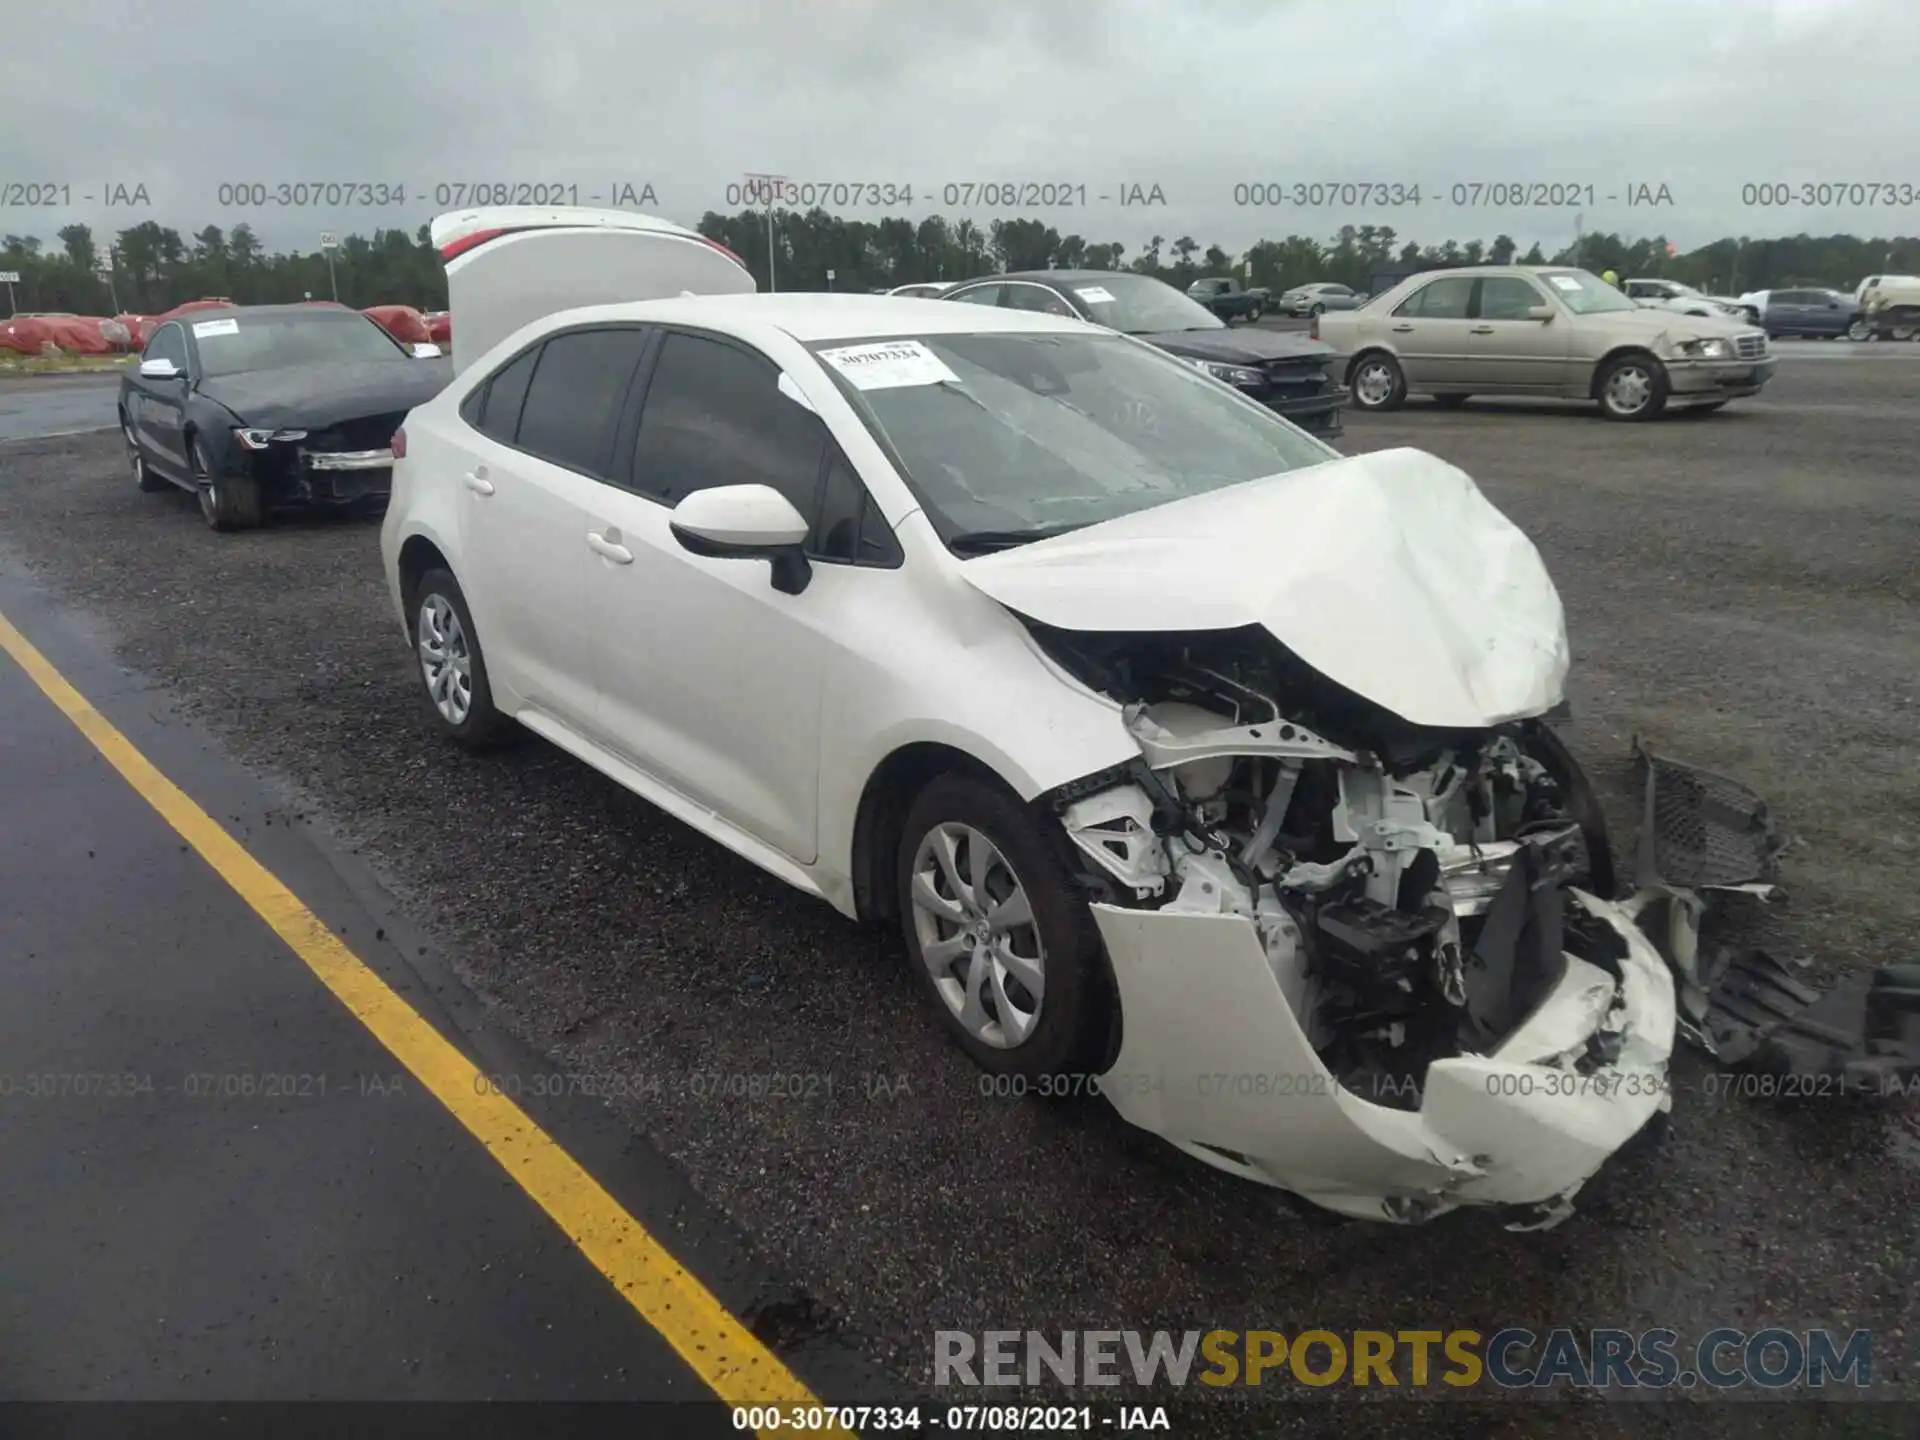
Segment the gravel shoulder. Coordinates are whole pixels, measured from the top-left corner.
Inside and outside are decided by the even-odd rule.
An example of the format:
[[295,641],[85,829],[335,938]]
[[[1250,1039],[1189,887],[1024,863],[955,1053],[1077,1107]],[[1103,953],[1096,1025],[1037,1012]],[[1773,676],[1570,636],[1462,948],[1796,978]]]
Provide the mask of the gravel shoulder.
[[[1278,1195],[1201,1168],[1093,1105],[983,1097],[978,1075],[921,1010],[893,935],[862,932],[552,749],[532,741],[495,758],[460,754],[430,731],[381,582],[374,526],[297,522],[231,538],[206,532],[186,494],[138,495],[111,434],[0,445],[0,566],[27,574],[97,625],[125,664],[172,688],[246,764],[297,790],[459,960],[466,984],[563,1070],[663,1076],[664,1094],[623,1102],[627,1115],[843,1327],[904,1376],[924,1372],[934,1329],[1670,1326],[1691,1338],[1717,1326],[1864,1327],[1879,1331],[1877,1379],[1904,1389],[1919,1302],[1920,1108],[1913,1100],[1764,1102],[1702,1094],[1704,1064],[1681,1058],[1671,1135],[1603,1170],[1567,1224],[1545,1235],[1512,1235],[1469,1213],[1419,1231],[1329,1223]],[[1747,780],[1802,841],[1785,863],[1791,904],[1754,918],[1751,933],[1778,955],[1809,958],[1818,977],[1920,954],[1920,469],[1914,447],[1920,364],[1788,363],[1764,399],[1654,425],[1614,426],[1571,407],[1483,404],[1350,420],[1345,450],[1416,445],[1462,466],[1536,540],[1561,586],[1574,647],[1576,724],[1621,841],[1633,834],[1629,738]],[[1654,1422],[1587,1407],[1514,1407],[1501,1433],[1646,1434]],[[793,1076],[798,1096],[733,1096],[727,1076]]]

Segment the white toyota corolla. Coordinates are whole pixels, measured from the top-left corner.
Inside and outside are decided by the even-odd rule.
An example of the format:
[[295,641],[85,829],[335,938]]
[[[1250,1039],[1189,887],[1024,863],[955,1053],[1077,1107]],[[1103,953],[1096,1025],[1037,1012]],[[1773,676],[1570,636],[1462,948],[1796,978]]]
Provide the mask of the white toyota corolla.
[[1465,1204],[1516,1206],[1515,1225],[1550,1223],[1600,1164],[1666,1105],[1676,1006],[1668,967],[1619,905],[1598,805],[1544,717],[1560,703],[1569,659],[1561,603],[1534,547],[1455,467],[1413,449],[1344,458],[1186,362],[1076,320],[934,300],[823,294],[760,295],[735,257],[678,225],[602,212],[503,210],[442,217],[433,232],[448,262],[457,380],[405,421],[382,543],[386,578],[439,725],[471,746],[529,729],[846,916],[899,925],[913,972],[954,1039],[985,1069],[1027,1078],[1093,1075],[1119,1113],[1206,1162],[1350,1214],[1410,1222]]

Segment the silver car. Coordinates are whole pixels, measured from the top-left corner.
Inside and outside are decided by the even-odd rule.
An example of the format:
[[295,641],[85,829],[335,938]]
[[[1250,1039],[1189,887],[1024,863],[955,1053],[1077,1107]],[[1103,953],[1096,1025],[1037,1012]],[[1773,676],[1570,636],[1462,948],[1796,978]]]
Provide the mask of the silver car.
[[1722,316],[1758,324],[1760,320],[1758,308],[1742,299],[1710,295],[1692,286],[1671,280],[1634,278],[1624,281],[1621,288],[1629,297],[1655,308],[1663,308],[1697,316]]
[[1326,282],[1306,285],[1292,288],[1283,293],[1278,302],[1278,308],[1283,313],[1295,316],[1315,316],[1328,311],[1340,311],[1356,309],[1366,302],[1367,297],[1341,284]]
[[1410,393],[1433,394],[1443,407],[1457,407],[1473,394],[1559,397],[1597,401],[1607,417],[1620,420],[1648,420],[1672,406],[1716,410],[1730,399],[1758,393],[1776,369],[1765,332],[1725,319],[1644,307],[1587,271],[1563,267],[1479,267],[1419,273],[1361,311],[1318,317],[1313,332],[1340,355],[1355,407],[1366,412],[1396,409]]

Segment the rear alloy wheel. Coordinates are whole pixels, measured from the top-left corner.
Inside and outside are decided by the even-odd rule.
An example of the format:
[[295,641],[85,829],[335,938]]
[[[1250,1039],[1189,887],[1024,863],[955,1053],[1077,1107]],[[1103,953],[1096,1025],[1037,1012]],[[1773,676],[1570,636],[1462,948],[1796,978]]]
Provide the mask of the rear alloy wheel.
[[1256,323],[1262,318],[1264,311],[1260,305],[1256,304],[1249,311],[1246,317],[1250,323]]
[[171,488],[166,480],[155,475],[147,464],[136,439],[129,420],[122,414],[121,428],[127,448],[131,470],[139,491],[151,493]]
[[1383,352],[1373,352],[1361,357],[1352,370],[1350,380],[1353,402],[1359,410],[1380,412],[1398,409],[1404,402],[1407,393],[1405,374],[1396,359]]
[[1619,421],[1644,421],[1658,416],[1665,409],[1670,387],[1665,366],[1651,355],[1631,353],[1617,357],[1608,363],[1600,375],[1596,389],[1602,412],[1607,418]]
[[445,732],[458,743],[472,749],[490,748],[512,734],[512,721],[496,710],[477,633],[463,594],[450,572],[436,568],[422,577],[416,591],[411,626],[418,668],[427,699]]
[[1098,934],[1087,905],[1071,890],[1061,862],[1048,850],[1031,817],[1015,798],[982,779],[948,774],[931,782],[910,807],[896,860],[896,881],[909,963],[961,1047],[988,1072],[1033,1077],[1084,1069],[1102,1025]]
[[250,475],[215,474],[203,440],[196,435],[190,443],[194,477],[202,515],[209,527],[222,533],[257,527],[263,519],[258,481]]
[[1325,305],[1320,303],[1315,303],[1310,308],[1308,313],[1310,318],[1317,318],[1325,313]]
[[1871,332],[1865,321],[1853,321],[1845,333],[1848,340],[1857,342],[1864,341],[1870,338]]

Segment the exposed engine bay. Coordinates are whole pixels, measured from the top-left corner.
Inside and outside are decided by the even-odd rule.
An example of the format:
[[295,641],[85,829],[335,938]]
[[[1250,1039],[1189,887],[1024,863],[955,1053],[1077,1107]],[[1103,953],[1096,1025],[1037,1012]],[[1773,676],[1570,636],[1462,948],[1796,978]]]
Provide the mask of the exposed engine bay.
[[[1619,936],[1564,904],[1566,886],[1612,897],[1615,869],[1597,804],[1578,766],[1546,723],[1531,719],[1476,732],[1416,728],[1313,672],[1260,628],[1192,634],[1073,634],[1033,627],[1045,650],[1075,677],[1119,701],[1143,762],[1069,785],[1050,798],[1102,901],[1172,914],[1238,914],[1254,923],[1273,975],[1317,1055],[1344,1088],[1375,1103],[1417,1110],[1430,1065],[1446,1057],[1490,1054],[1563,978],[1569,954],[1617,974]],[[1595,1036],[1595,1062],[1606,1059],[1607,1043]]]

